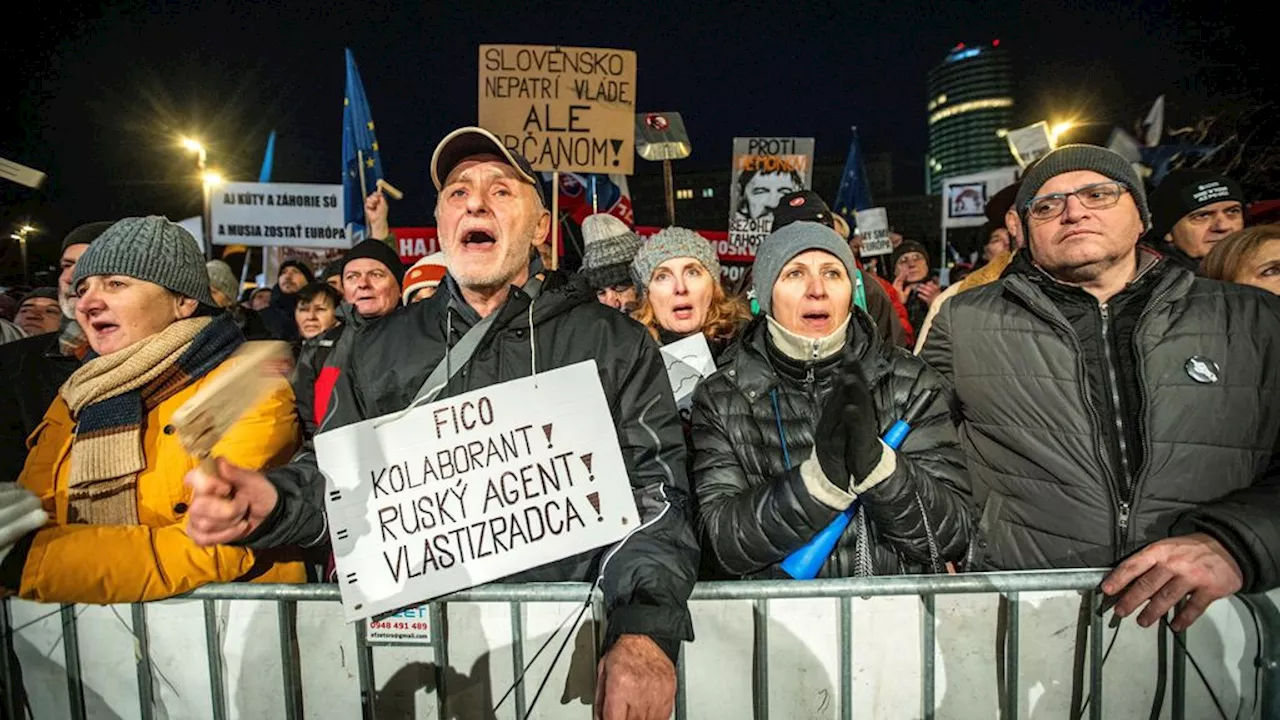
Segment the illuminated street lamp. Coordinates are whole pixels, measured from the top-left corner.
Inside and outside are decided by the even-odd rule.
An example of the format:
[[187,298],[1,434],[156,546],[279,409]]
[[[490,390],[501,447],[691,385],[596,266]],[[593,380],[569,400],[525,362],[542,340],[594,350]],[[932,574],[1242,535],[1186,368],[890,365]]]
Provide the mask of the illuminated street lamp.
[[[202,242],[207,259],[212,257],[212,250],[210,216],[211,187],[221,183],[221,177],[214,173],[206,172],[207,148],[199,141],[188,137],[181,139],[181,146],[197,155],[197,170],[202,182]],[[216,183],[210,183],[210,175],[218,179]]]
[[21,257],[24,285],[29,285],[28,257],[27,244],[27,236],[38,231],[32,226],[25,224],[18,229],[16,233],[12,234],[11,238],[17,240],[19,244]]
[[1062,135],[1077,125],[1074,121],[1067,121],[1054,124],[1050,131],[1050,139],[1052,147],[1057,147],[1058,141],[1061,135]]

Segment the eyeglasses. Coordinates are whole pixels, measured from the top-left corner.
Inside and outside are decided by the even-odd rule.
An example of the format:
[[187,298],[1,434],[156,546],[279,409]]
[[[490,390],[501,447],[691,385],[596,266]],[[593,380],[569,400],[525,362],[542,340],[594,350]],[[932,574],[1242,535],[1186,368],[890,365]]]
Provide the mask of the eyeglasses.
[[1114,207],[1128,188],[1119,182],[1102,182],[1087,185],[1072,192],[1047,194],[1030,200],[1027,206],[1031,218],[1042,221],[1059,217],[1065,210],[1068,196],[1075,196],[1086,209],[1098,210]]

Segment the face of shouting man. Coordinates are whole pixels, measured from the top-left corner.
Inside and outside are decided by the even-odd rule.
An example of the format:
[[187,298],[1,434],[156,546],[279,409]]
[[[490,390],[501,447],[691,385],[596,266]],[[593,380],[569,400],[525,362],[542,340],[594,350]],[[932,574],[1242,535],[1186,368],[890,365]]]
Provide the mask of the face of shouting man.
[[463,290],[487,295],[499,292],[511,285],[521,285],[526,280],[531,247],[545,242],[550,229],[550,215],[542,205],[535,188],[501,157],[494,155],[473,155],[458,163],[443,182],[436,208],[439,236],[450,274]]

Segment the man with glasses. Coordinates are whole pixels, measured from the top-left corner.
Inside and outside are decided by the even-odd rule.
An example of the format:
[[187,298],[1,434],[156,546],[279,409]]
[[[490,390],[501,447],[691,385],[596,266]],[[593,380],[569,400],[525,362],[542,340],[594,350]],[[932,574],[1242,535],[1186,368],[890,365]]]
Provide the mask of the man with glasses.
[[1148,627],[1189,596],[1170,626],[1185,629],[1216,599],[1241,591],[1263,591],[1280,585],[1280,298],[1200,278],[1137,243],[1152,222],[1141,180],[1123,157],[1098,147],[1071,144],[1053,151],[1028,170],[1014,202],[1030,252],[1020,252],[998,281],[955,297],[941,308],[921,355],[955,384],[955,413],[973,481],[979,522],[967,568],[977,570],[1116,566],[1101,587],[1105,594],[1118,597],[1116,612],[1124,617],[1146,604],[1137,622]]

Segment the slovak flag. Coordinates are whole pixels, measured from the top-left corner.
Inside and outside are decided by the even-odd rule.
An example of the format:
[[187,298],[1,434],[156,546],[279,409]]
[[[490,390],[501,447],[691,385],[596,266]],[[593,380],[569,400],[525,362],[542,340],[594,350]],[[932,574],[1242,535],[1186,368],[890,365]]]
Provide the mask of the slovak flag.
[[[579,226],[587,216],[597,212],[610,214],[620,219],[629,226],[634,226],[634,211],[626,176],[619,174],[583,174],[562,172],[560,176],[559,199],[561,214],[570,216]],[[593,180],[595,184],[595,205],[599,210],[593,210],[592,195],[592,184]]]

